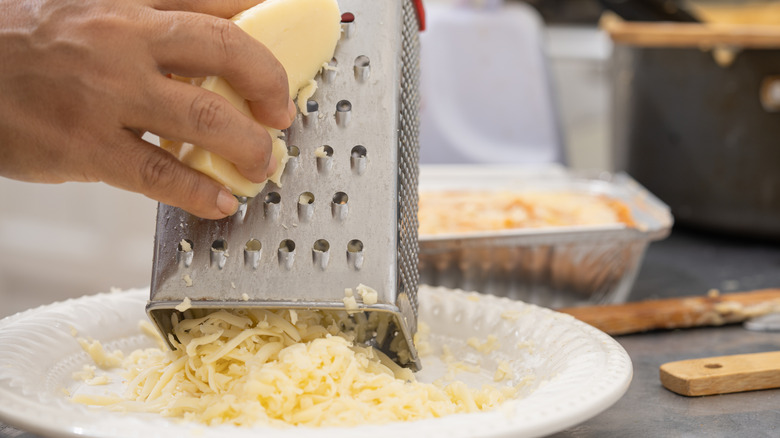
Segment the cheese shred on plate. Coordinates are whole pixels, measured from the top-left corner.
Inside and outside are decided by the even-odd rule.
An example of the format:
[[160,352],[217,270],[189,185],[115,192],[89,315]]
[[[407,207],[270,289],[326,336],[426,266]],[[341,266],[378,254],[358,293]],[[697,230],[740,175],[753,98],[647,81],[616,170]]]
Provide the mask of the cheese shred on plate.
[[226,424],[242,426],[267,425],[341,426],[434,418],[456,413],[467,413],[493,408],[515,395],[516,389],[508,386],[497,388],[489,385],[474,390],[461,381],[438,385],[418,382],[410,371],[397,365],[378,350],[354,344],[352,335],[343,331],[344,323],[335,316],[315,311],[250,309],[246,310],[221,310],[197,319],[173,320],[174,328],[170,340],[176,349],[170,351],[158,336],[159,347],[136,350],[117,361],[116,351],[108,362],[96,347],[97,343],[81,342],[104,365],[114,365],[123,370],[126,381],[126,392],[120,396],[75,394],[72,400],[83,404],[108,406],[114,410],[150,412],[211,425]]

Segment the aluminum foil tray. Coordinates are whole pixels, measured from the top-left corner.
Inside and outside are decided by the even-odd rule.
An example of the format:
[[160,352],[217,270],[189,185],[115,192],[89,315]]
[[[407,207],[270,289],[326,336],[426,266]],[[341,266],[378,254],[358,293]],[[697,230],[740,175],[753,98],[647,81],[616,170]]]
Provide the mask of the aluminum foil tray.
[[674,222],[668,207],[625,173],[591,172],[573,172],[556,165],[533,166],[469,166],[431,165],[420,168],[420,192],[447,190],[567,191],[605,195],[624,202],[631,210],[636,227],[617,225],[558,227],[419,236],[421,283],[483,292],[554,308],[579,305],[624,302],[628,296],[649,243],[667,237]]

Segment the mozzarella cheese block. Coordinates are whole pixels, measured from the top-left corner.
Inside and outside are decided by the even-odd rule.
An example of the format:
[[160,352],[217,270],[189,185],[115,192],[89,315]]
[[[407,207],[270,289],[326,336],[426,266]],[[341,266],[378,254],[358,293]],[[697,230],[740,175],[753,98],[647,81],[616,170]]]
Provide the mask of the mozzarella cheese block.
[[[266,46],[282,64],[287,73],[291,98],[295,98],[301,90],[299,106],[305,107],[306,101],[316,89],[314,78],[320,69],[332,59],[340,34],[340,14],[336,0],[267,0],[231,18],[237,25]],[[209,176],[229,188],[235,195],[253,197],[262,190],[266,182],[254,183],[242,176],[231,162],[196,145],[184,142],[177,142],[161,139],[161,146],[189,166]],[[218,77],[208,77],[191,81],[206,89],[221,95],[248,117],[252,117],[248,103],[235,91],[225,79]],[[279,130],[266,127],[273,141],[273,158],[278,164],[277,170],[269,179],[278,185],[288,157],[286,145]]]

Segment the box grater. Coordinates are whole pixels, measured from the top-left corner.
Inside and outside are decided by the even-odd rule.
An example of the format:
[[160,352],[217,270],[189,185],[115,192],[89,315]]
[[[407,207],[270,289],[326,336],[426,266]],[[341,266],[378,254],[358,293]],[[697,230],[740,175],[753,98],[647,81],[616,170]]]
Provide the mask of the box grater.
[[[351,316],[356,321],[378,321],[380,329],[362,330],[366,335],[358,341],[376,346],[399,363],[417,371],[421,366],[412,340],[417,324],[418,251],[417,228],[419,31],[423,17],[419,0],[380,1],[366,0],[338,0],[342,16],[342,34],[329,67],[317,75],[318,89],[307,103],[308,115],[300,114],[285,133],[289,156],[281,181],[281,188],[270,182],[257,197],[240,200],[238,213],[221,220],[205,220],[163,203],[158,206],[150,299],[146,311],[167,339],[174,315],[185,318],[218,308],[281,308],[344,311],[345,289],[364,284],[378,291],[378,303],[365,305],[355,293],[360,312]],[[191,308],[183,312],[174,309],[185,297],[191,300]]]

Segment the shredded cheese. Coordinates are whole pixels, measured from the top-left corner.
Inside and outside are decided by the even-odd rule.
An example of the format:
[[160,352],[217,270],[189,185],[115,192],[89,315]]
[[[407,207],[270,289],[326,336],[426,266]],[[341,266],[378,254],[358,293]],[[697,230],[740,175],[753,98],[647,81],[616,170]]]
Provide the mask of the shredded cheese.
[[[76,394],[72,401],[124,411],[152,412],[211,425],[335,426],[415,420],[490,409],[516,394],[517,388],[510,386],[471,389],[462,382],[455,381],[443,386],[418,382],[410,371],[399,366],[376,349],[356,345],[344,321],[349,319],[343,312],[338,315],[310,310],[289,310],[236,309],[229,311],[221,310],[196,319],[173,320],[173,330],[170,340],[175,348],[172,352],[164,348],[162,338],[147,327],[144,331],[156,335],[159,347],[133,351],[124,358],[106,353],[98,342],[79,341],[97,362],[123,368],[127,391],[121,396],[96,396]],[[423,338],[430,329],[421,323],[419,334]],[[421,350],[429,349],[425,341],[420,343]]]
[[177,311],[184,312],[192,307],[192,303],[189,297],[185,297],[180,304],[174,307]]
[[516,321],[520,318],[521,314],[519,311],[515,310],[508,310],[501,313],[500,317],[503,319],[511,321]]
[[85,364],[80,371],[72,373],[72,378],[76,380],[81,380],[85,381],[94,378],[95,376],[96,367],[92,365]]
[[358,294],[362,297],[363,304],[368,305],[372,305],[378,303],[378,292],[372,288],[361,283],[356,287]]
[[110,378],[106,375],[99,375],[101,376],[97,376],[90,379],[86,379],[85,382],[86,384],[91,386],[106,385],[110,383]]
[[500,348],[500,343],[498,339],[495,335],[488,335],[487,339],[483,342],[481,342],[475,337],[471,337],[467,339],[467,344],[476,350],[481,353],[489,353],[496,350]]
[[357,302],[354,296],[345,296],[342,301],[343,301],[345,308],[346,309],[348,313],[354,313],[359,311],[359,306],[358,308]]
[[494,381],[498,382],[506,380],[510,380],[513,376],[510,364],[506,360],[502,360],[498,363],[496,371],[494,375]]
[[116,350],[112,352],[107,352],[99,341],[80,338],[77,339],[82,348],[90,357],[95,364],[102,369],[106,369],[115,368],[121,366],[123,362],[124,356],[120,350]]

